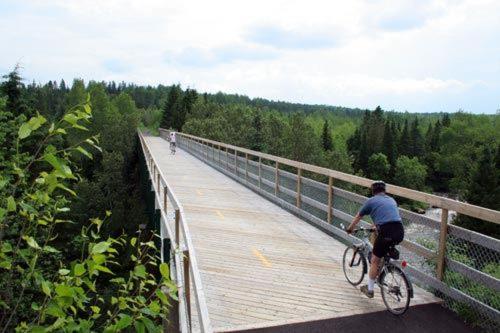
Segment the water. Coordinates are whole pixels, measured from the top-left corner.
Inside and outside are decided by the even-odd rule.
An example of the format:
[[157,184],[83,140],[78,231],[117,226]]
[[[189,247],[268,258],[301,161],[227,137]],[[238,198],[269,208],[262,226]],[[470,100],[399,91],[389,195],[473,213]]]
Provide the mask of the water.
[[[424,216],[431,218],[440,222],[441,220],[442,213],[442,209],[440,208],[429,208],[425,211]],[[451,223],[455,217],[456,217],[457,213],[456,211],[452,211],[450,210],[448,214],[448,223]]]

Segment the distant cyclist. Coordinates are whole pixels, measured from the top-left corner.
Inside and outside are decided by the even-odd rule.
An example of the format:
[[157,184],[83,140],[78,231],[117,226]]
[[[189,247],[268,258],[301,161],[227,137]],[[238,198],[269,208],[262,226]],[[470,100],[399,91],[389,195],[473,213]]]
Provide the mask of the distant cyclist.
[[396,201],[391,197],[386,194],[386,184],[382,181],[376,181],[371,186],[373,196],[366,201],[351,223],[347,230],[350,234],[360,220],[364,216],[369,214],[377,229],[378,233],[374,243],[369,274],[368,284],[361,287],[360,289],[368,298],[374,298],[374,285],[378,274],[381,258],[385,256],[391,246],[401,243],[404,237],[404,230]]
[[175,153],[176,145],[176,134],[173,130],[172,132],[170,132],[169,140],[170,142],[170,146],[171,152]]

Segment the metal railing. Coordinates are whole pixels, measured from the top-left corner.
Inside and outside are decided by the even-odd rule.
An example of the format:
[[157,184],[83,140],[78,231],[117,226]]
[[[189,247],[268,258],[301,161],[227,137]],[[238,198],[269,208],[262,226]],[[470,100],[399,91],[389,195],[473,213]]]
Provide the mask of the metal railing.
[[[160,224],[160,235],[156,235],[161,238],[161,260],[170,264],[170,257],[166,258],[164,254],[169,253],[173,254],[173,260],[175,264],[175,274],[174,279],[177,285],[179,305],[179,330],[182,332],[192,332],[191,299],[192,299],[191,286],[192,283],[196,306],[200,331],[208,333],[213,332],[210,322],[205,296],[202,285],[194,248],[189,230],[188,223],[181,204],[172,189],[169,185],[155,158],[151,153],[149,148],[141,132],[138,133],[140,143],[155,194],[155,201],[156,207],[161,211]],[[167,209],[171,204],[175,215],[171,216],[167,215]],[[171,239],[170,248],[166,249],[164,239]],[[168,221],[173,218],[174,231]]]
[[[449,210],[494,223],[500,223],[500,212],[446,198],[393,185],[387,185],[387,192],[397,196],[426,203],[441,209],[441,219],[438,220],[400,208],[407,235],[402,245],[402,254],[410,263],[407,270],[414,281],[432,291],[445,300],[446,306],[487,329],[497,328],[500,323],[500,281],[498,276],[500,269],[500,241],[491,237],[456,226],[447,222]],[[336,187],[337,181],[369,187],[372,181],[368,179],[235,146],[182,133],[177,133],[177,142],[180,147],[228,176],[329,233],[347,242],[353,239],[340,229],[340,223],[350,222],[367,197]],[[313,174],[325,176],[328,182],[321,182],[302,176],[305,171]],[[161,129],[159,134],[163,137],[168,136],[168,131]],[[296,174],[282,169],[296,169]]]

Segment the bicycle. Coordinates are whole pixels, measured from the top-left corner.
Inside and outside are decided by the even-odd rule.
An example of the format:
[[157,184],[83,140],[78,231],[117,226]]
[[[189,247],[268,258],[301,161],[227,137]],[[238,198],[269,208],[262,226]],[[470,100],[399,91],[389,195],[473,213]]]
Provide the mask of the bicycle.
[[[376,283],[380,288],[383,301],[389,312],[395,315],[402,315],[408,310],[411,298],[413,298],[413,287],[409,279],[400,267],[394,263],[399,259],[399,252],[393,244],[382,260],[381,267]],[[375,229],[363,227],[360,227],[352,231],[355,233],[362,232],[361,243],[348,246],[343,255],[343,268],[344,274],[347,280],[351,285],[356,286],[360,284],[363,280],[368,271],[368,264],[370,261],[372,253],[372,246],[369,240],[370,233],[375,232]],[[401,267],[406,267],[406,261],[401,261]],[[341,228],[345,230],[343,223]]]
[[170,153],[173,155],[175,155],[176,151],[176,144],[174,142],[170,142]]

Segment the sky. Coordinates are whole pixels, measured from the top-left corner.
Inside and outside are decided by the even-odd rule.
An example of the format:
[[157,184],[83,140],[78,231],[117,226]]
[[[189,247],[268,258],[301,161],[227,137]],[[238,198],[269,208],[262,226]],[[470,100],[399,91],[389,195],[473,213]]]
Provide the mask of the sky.
[[75,78],[121,81],[152,85],[177,83],[204,92],[225,92],[285,101],[313,104],[322,104],[373,109],[378,105],[387,110],[418,112],[454,112],[460,109],[474,113],[495,113],[500,107],[500,0],[422,0],[264,1],[212,0],[208,1],[172,0],[24,0],[0,0],[0,73],[7,73],[19,62],[22,67],[22,75],[28,83],[33,80],[42,83],[63,78],[68,82]]

